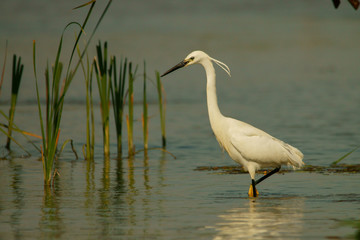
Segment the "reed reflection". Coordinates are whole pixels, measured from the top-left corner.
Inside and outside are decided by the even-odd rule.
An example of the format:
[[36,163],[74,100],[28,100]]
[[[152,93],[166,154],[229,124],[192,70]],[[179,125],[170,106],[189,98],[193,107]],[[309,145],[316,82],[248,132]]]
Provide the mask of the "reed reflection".
[[160,153],[158,162],[156,158],[150,158],[148,154],[144,152],[143,159],[131,157],[127,161],[127,181],[126,204],[127,216],[125,229],[127,236],[140,236],[148,234],[153,234],[154,237],[158,234],[156,226],[161,225],[161,218],[156,217],[164,213],[163,201],[160,199],[163,194],[164,181],[166,181],[164,174],[164,166],[166,162],[166,158],[164,153]]
[[[165,213],[162,197],[166,179],[164,176],[166,159],[166,153],[158,154],[156,159],[145,153],[143,157],[137,155],[126,158],[109,159],[105,157],[99,183],[96,180],[96,163],[88,161],[87,166],[87,175],[85,195],[85,206],[88,210],[87,218],[90,222],[94,220],[101,226],[95,231],[101,238],[112,236],[145,236],[148,234],[159,234],[156,227],[161,223],[161,215]],[[96,213],[91,211],[96,204]],[[101,185],[96,187],[97,182]]]
[[[87,159],[86,166],[86,181],[85,200],[85,209],[87,210],[93,207],[93,205],[95,197],[94,190],[95,192],[95,166],[94,159]],[[89,216],[89,211],[88,214]]]
[[126,181],[125,181],[123,176],[124,172],[123,164],[123,160],[120,155],[116,160],[116,175],[115,173],[116,179],[115,178],[116,182],[114,189],[114,197],[115,203],[121,203],[121,205],[124,201],[122,199],[122,195],[126,192],[125,187]]
[[146,150],[145,152],[144,150],[143,170],[144,185],[146,194],[149,195],[150,193],[151,186],[149,184],[150,180],[149,175],[149,158]]
[[110,231],[109,227],[111,223],[111,205],[110,198],[111,194],[109,190],[110,190],[110,158],[108,155],[104,155],[104,159],[103,172],[101,181],[102,185],[101,189],[99,189],[99,205],[97,210],[97,214],[101,217],[101,235],[104,236],[108,235]]
[[214,239],[266,239],[270,238],[281,239],[289,239],[302,236],[303,226],[304,199],[298,198],[271,198],[269,199],[259,199],[255,200],[249,199],[249,201],[244,207],[231,209],[218,217],[222,220],[211,228],[215,229],[218,233]]
[[65,231],[61,213],[60,209],[61,209],[60,195],[61,191],[59,185],[59,184],[56,180],[52,188],[46,184],[44,187],[44,192],[43,203],[41,209],[41,218],[39,224],[40,229],[42,238],[47,239],[60,238]]
[[123,220],[126,215],[125,209],[126,209],[125,205],[124,196],[126,193],[126,182],[123,176],[124,172],[123,165],[123,160],[120,155],[116,160],[116,165],[115,184],[113,190],[113,198],[112,196],[113,202],[113,210],[112,210],[115,221],[117,223],[121,225]]
[[[128,158],[128,192],[126,195],[126,202],[128,207],[128,211],[127,222],[132,226],[136,225],[137,224],[136,217],[136,208],[135,206],[137,194],[137,189],[135,185],[134,164],[135,159],[133,155]],[[134,232],[133,228],[131,227],[127,230],[126,234],[131,236]]]
[[11,158],[10,163],[10,168],[12,172],[11,177],[11,184],[10,184],[12,189],[14,198],[13,198],[12,202],[14,210],[12,214],[10,216],[10,223],[13,233],[14,238],[17,239],[21,238],[22,236],[20,229],[20,221],[22,217],[23,213],[24,201],[24,192],[22,187],[23,183],[22,174],[23,169],[22,165],[16,164]]

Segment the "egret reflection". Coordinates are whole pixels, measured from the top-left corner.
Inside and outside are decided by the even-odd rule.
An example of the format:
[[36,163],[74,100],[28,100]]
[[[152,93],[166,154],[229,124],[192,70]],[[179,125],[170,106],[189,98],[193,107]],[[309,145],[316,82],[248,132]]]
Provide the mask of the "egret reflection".
[[223,214],[219,215],[220,220],[216,225],[207,227],[207,228],[214,229],[218,232],[213,239],[217,240],[224,239],[266,239],[270,238],[281,239],[287,239],[300,237],[303,230],[303,217],[304,199],[294,198],[283,198],[279,199],[273,198],[271,199],[262,199],[259,201],[254,201],[250,199],[248,203],[243,207],[235,208],[229,210]]

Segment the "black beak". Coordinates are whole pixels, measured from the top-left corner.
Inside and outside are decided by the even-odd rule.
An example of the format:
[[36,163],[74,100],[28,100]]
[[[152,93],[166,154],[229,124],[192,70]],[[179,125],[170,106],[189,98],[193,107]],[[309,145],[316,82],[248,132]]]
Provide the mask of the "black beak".
[[160,76],[163,77],[168,74],[178,69],[186,66],[189,62],[189,60],[184,60],[182,61],[173,67],[163,74]]

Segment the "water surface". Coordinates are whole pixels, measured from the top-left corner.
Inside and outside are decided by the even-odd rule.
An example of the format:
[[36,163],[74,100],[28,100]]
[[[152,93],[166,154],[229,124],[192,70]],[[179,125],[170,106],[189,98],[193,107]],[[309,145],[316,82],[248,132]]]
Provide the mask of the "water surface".
[[[207,239],[306,239],[343,238],[355,233],[356,229],[341,224],[344,220],[359,219],[360,197],[360,174],[328,174],[297,172],[276,175],[259,185],[260,197],[250,200],[246,194],[250,183],[248,174],[219,174],[193,170],[200,166],[225,166],[234,164],[226,154],[222,153],[210,129],[206,108],[205,75],[200,66],[193,66],[174,73],[163,80],[167,103],[167,150],[177,157],[159,150],[151,150],[146,157],[141,152],[132,159],[116,159],[115,128],[111,124],[111,158],[103,158],[99,108],[96,106],[96,155],[94,161],[85,161],[80,153],[85,140],[85,100],[84,82],[80,74],[76,78],[67,97],[62,120],[60,142],[72,138],[81,159],[77,160],[67,147],[56,164],[58,172],[53,190],[44,189],[42,167],[39,155],[25,139],[14,134],[32,155],[28,157],[16,146],[10,154],[2,146],[0,153],[6,158],[0,161],[0,239],[7,239]],[[360,40],[359,16],[345,0],[336,11],[329,1],[304,1],[293,2],[273,1],[267,3],[248,1],[220,3],[216,1],[178,1],[166,3],[160,1],[114,2],[95,39],[107,40],[112,53],[127,56],[141,64],[145,58],[149,71],[156,69],[162,72],[177,63],[193,50],[200,49],[229,65],[233,76],[229,79],[221,69],[217,68],[219,106],[224,115],[235,117],[262,129],[302,150],[306,164],[327,166],[360,143],[360,104],[359,64]],[[13,53],[22,55],[25,66],[24,77],[15,118],[16,123],[25,130],[40,134],[32,68],[31,44],[34,38],[38,44],[38,67],[41,75],[47,60],[52,61],[62,28],[68,21],[79,18],[78,12],[68,10],[74,7],[72,1],[50,3],[38,0],[31,4],[20,1],[3,1],[0,11],[0,43],[9,40],[9,57]],[[150,146],[157,148],[161,145],[155,90],[149,86]],[[10,65],[8,65],[0,101],[1,110],[8,112],[10,89]],[[136,121],[135,140],[137,150],[142,148],[141,121]],[[343,161],[348,164],[359,164],[360,154],[358,150]],[[136,118],[141,119],[141,104],[135,106]],[[134,98],[141,101],[141,80]],[[1,140],[5,145],[5,137],[0,135]],[[99,97],[95,94],[96,105]]]

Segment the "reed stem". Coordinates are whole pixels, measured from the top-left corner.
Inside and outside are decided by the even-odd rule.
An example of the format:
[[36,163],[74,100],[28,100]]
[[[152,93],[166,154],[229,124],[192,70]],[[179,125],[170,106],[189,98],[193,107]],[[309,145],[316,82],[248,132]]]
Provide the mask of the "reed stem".
[[143,137],[145,153],[147,152],[148,146],[148,106],[147,102],[146,85],[146,77],[147,79],[146,72],[146,64],[144,60],[144,64],[143,83],[143,113],[142,117],[143,133]]
[[[45,74],[46,99],[45,120],[45,125],[42,114],[36,66],[36,45],[34,40],[33,45],[33,63],[36,87],[37,100],[43,144],[41,148],[44,173],[44,185],[51,185],[51,181],[53,177],[53,170],[56,154],[60,132],[60,125],[65,95],[86,52],[90,41],[92,38],[103,17],[107,11],[112,1],[110,0],[109,1],[92,32],[88,41],[76,65],[73,69],[70,69],[74,53],[78,45],[80,39],[96,2],[91,0],[88,4],[81,5],[84,6],[91,4],[82,26],[76,22],[70,22],[64,29],[61,36],[54,64],[52,68],[52,76],[50,80],[49,66],[46,67]],[[61,85],[61,74],[63,69],[63,65],[60,61],[60,56],[62,51],[63,39],[64,33],[70,25],[77,25],[80,29],[75,42],[69,59],[65,76]]]
[[113,57],[111,63],[113,71],[113,77],[111,83],[110,81],[110,86],[112,101],[114,116],[117,138],[117,144],[118,156],[120,157],[122,153],[122,135],[123,117],[125,97],[124,96],[125,90],[125,86],[127,70],[127,61],[126,57],[125,60],[121,59],[120,64],[119,75],[117,78],[117,68],[116,57]]
[[134,154],[135,150],[133,140],[133,119],[134,111],[133,107],[134,101],[134,94],[133,87],[134,77],[135,73],[132,72],[132,63],[129,63],[129,81],[128,86],[129,84],[128,91],[128,98],[129,96],[128,103],[128,113],[127,117],[128,137],[128,155],[131,156]]
[[7,58],[8,42],[6,39],[5,53],[4,57],[4,61],[1,75],[0,82],[0,96],[1,94],[2,86],[4,78],[5,70],[5,69]]
[[[82,68],[85,81],[86,97],[86,141],[84,153],[84,157],[89,160],[94,159],[94,124],[93,109],[92,88],[92,81],[93,67],[94,65],[90,63],[88,55],[87,54],[86,61],[86,66],[81,59],[81,66]],[[81,54],[79,48],[78,49],[78,54],[80,58]]]
[[8,133],[7,143],[6,144],[6,148],[10,150],[11,137],[15,111],[18,95],[19,90],[23,71],[24,66],[21,62],[21,58],[20,56],[17,60],[17,57],[14,53],[13,57],[12,78],[11,102],[11,104],[9,112]]
[[109,124],[109,120],[110,98],[110,89],[111,65],[108,72],[108,59],[107,42],[105,42],[102,51],[101,44],[100,40],[99,43],[96,47],[97,53],[97,58],[94,59],[95,70],[97,81],[100,99],[100,104],[102,124],[103,134],[103,148],[105,156],[109,156],[110,152],[110,145]]

